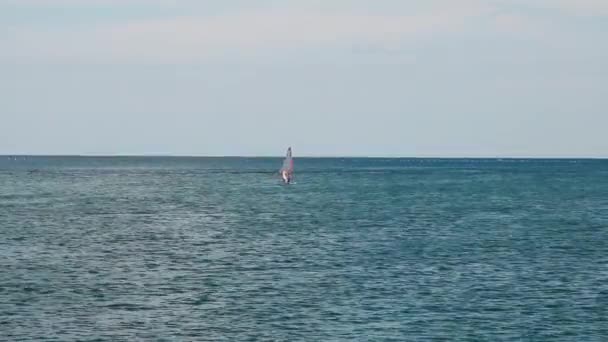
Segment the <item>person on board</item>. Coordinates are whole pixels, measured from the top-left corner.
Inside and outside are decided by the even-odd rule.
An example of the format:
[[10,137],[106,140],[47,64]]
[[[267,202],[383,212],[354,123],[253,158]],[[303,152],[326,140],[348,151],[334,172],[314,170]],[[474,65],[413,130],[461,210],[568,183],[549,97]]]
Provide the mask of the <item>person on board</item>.
[[288,184],[290,183],[291,179],[291,178],[287,170],[283,170],[282,173],[282,177],[284,182]]

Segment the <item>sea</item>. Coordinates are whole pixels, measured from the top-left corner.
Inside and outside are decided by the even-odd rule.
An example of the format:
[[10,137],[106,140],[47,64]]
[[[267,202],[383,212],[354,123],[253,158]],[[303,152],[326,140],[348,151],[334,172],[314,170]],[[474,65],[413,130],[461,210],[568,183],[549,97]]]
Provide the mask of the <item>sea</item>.
[[0,161],[0,341],[608,341],[608,159],[574,159],[295,158],[295,184],[282,185],[278,173],[282,158],[1,156]]

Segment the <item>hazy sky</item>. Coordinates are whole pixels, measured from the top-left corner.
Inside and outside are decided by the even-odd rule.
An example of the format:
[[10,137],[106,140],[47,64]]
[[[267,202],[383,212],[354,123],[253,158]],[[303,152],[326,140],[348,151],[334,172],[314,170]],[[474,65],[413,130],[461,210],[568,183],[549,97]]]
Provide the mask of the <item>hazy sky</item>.
[[604,0],[265,0],[0,0],[0,154],[168,154],[191,155],[281,155],[289,144],[296,155],[461,156],[608,156],[608,1]]

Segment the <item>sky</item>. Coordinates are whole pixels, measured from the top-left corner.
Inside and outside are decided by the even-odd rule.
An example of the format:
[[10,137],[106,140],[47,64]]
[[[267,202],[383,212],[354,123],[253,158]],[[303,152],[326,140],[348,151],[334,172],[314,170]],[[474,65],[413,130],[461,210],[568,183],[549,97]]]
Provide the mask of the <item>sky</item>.
[[510,157],[608,157],[608,0],[599,0],[221,0],[0,0],[0,154],[175,155],[282,155],[288,145],[293,147],[295,156]]

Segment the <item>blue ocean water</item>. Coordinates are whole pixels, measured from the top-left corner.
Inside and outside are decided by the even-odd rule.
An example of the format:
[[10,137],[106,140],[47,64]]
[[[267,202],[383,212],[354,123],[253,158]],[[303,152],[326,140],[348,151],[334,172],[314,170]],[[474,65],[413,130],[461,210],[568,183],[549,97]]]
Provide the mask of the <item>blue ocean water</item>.
[[0,341],[135,341],[236,341],[245,340],[304,341],[453,341],[608,341],[608,160],[442,159],[296,159],[296,185],[282,186],[276,173],[282,162],[279,158],[51,157],[0,158]]

